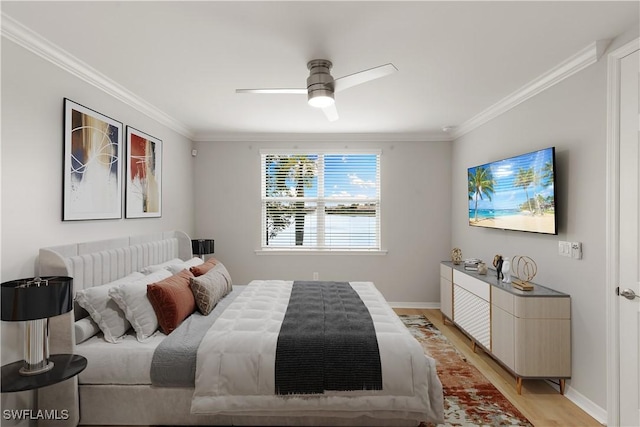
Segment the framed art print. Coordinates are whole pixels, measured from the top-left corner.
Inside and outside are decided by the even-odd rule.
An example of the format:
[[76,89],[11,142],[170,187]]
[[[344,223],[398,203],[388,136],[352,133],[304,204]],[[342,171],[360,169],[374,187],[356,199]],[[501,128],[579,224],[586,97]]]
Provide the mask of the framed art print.
[[122,217],[122,169],[121,165],[123,138],[123,124],[117,121],[65,98],[64,103],[64,161],[63,220],[118,219]]
[[126,194],[126,218],[160,217],[162,202],[162,141],[127,125],[127,155]]

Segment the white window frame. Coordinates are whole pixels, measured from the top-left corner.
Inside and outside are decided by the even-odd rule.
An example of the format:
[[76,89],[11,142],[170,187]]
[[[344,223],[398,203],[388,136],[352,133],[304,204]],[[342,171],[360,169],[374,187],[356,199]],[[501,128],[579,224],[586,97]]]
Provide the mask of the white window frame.
[[[381,207],[382,203],[381,188],[381,175],[382,151],[378,149],[360,150],[347,149],[337,150],[313,149],[262,149],[259,151],[260,157],[260,235],[260,248],[254,252],[261,255],[289,253],[294,254],[349,254],[353,255],[360,254],[385,254],[388,252],[382,249],[381,228]],[[316,208],[319,213],[326,203],[351,203],[362,202],[362,199],[354,198],[325,198],[324,189],[324,155],[355,155],[359,154],[377,155],[377,174],[376,227],[376,247],[341,247],[337,248],[323,245],[325,221],[325,215],[318,215],[317,231],[319,240],[317,246],[266,246],[266,213],[265,204],[266,200],[291,202],[293,198],[266,198],[266,175],[264,169],[264,160],[267,155],[313,155],[319,157],[317,197],[296,198],[295,200],[316,203]]]

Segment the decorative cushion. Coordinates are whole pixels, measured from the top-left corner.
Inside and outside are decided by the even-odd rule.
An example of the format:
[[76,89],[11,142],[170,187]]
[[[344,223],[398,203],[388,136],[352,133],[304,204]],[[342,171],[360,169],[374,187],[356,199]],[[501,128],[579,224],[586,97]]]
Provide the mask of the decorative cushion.
[[231,288],[228,280],[223,273],[222,268],[225,272],[227,270],[219,263],[205,274],[200,276],[191,278],[190,285],[198,310],[204,315],[208,315],[222,298],[230,292]]
[[86,317],[81,319],[74,322],[75,338],[75,343],[79,344],[85,341],[100,332],[99,326],[89,317]]
[[135,281],[119,285],[110,289],[109,295],[124,313],[126,318],[130,323],[136,332],[136,337],[138,341],[143,342],[152,336],[158,328],[158,320],[154,310],[147,296],[147,285],[167,278],[173,275],[167,270],[162,268],[157,271],[141,278]]
[[220,262],[215,258],[211,257],[201,265],[191,267],[190,270],[193,275],[197,277],[205,274],[210,270],[217,264]]
[[147,296],[153,307],[157,317],[160,328],[164,334],[169,334],[187,317],[195,311],[195,300],[190,288],[190,279],[194,276],[186,269],[181,272],[159,282],[147,285]]
[[226,268],[222,263],[218,262],[218,264],[211,270],[216,271],[224,277],[226,281],[227,291],[227,293],[232,291],[232,280],[230,274]]
[[144,277],[143,273],[135,272],[125,277],[103,285],[87,288],[76,292],[76,300],[78,304],[88,312],[92,319],[98,326],[103,333],[105,340],[112,343],[116,343],[126,332],[131,326],[123,312],[113,300],[109,296],[109,290],[114,287]]

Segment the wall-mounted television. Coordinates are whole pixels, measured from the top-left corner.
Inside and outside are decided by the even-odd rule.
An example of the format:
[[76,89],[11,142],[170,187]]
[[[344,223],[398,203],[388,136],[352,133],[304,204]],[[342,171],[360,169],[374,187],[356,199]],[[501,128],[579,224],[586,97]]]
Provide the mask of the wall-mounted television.
[[468,168],[468,217],[470,226],[522,231],[556,235],[557,231],[557,215],[555,205],[555,146],[493,162]]

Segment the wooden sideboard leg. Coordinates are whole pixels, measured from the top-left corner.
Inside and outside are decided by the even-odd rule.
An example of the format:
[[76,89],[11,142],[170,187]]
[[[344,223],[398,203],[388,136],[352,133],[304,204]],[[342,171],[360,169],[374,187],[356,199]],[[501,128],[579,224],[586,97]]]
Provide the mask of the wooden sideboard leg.
[[565,389],[565,379],[560,379],[559,382],[560,394],[564,395]]
[[516,386],[517,394],[520,395],[521,395],[522,385],[522,377],[516,377]]

